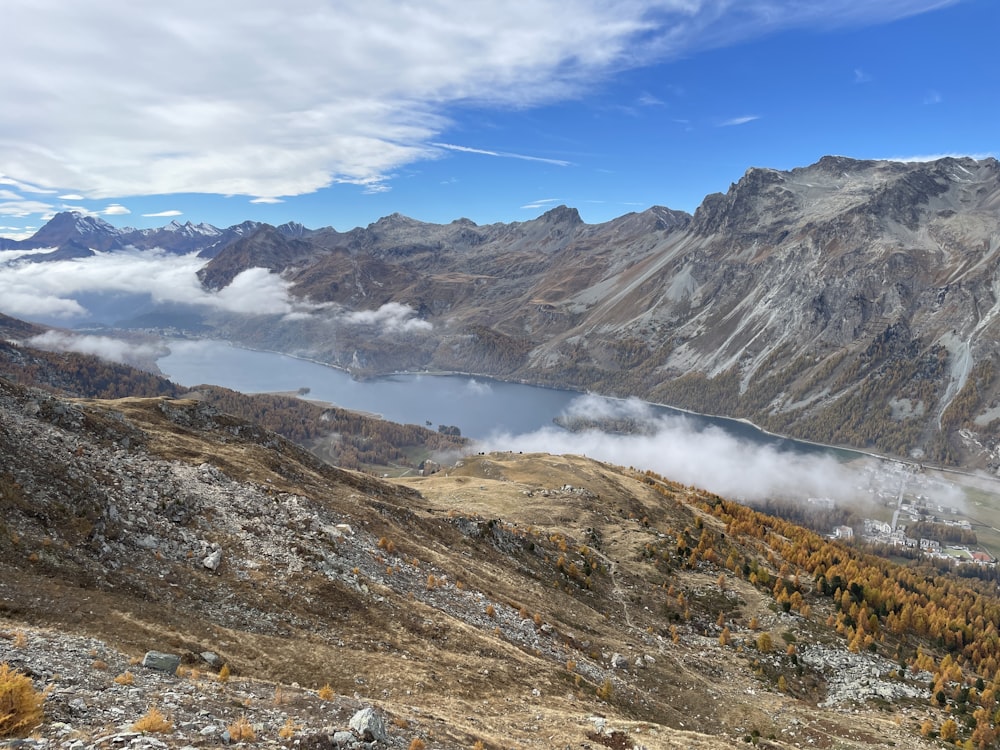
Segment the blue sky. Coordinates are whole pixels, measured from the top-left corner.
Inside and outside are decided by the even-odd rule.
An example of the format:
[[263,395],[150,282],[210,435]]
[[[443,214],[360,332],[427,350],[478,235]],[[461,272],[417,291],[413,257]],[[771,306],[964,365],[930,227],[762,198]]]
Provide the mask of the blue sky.
[[429,0],[420,3],[245,0],[206,12],[204,3],[185,0],[154,5],[124,0],[5,0],[0,16],[5,33],[5,68],[0,84],[0,236],[27,236],[57,210],[90,211],[119,226],[157,226],[174,219],[226,226],[247,219],[349,230],[396,211],[432,223],[467,217],[481,224],[532,219],[556,204],[574,205],[591,224],[658,204],[692,212],[707,193],[724,191],[751,166],[791,169],[832,153],[860,158],[922,158],[953,154],[982,157],[1000,154],[1000,69],[994,49],[1000,6],[995,0],[833,0],[661,0],[492,2]]

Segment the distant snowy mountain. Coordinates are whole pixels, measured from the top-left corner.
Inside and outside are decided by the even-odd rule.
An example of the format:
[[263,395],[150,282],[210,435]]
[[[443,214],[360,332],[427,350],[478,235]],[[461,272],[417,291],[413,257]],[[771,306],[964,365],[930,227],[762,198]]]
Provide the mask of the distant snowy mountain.
[[118,229],[100,218],[73,212],[63,212],[56,215],[30,238],[20,241],[6,240],[1,249],[20,249],[55,248],[54,252],[32,258],[36,263],[91,255],[95,251],[111,251],[132,248],[142,250],[159,249],[176,254],[203,253],[205,257],[212,257],[225,245],[254,231],[261,226],[258,222],[248,221],[226,229],[220,229],[210,224],[172,221],[163,227],[142,229],[128,228]]

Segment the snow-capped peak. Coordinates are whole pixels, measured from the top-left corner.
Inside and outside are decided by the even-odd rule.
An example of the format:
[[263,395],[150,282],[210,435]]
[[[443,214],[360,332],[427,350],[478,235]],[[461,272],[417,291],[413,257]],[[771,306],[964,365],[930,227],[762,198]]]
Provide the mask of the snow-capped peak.
[[211,225],[206,223],[193,224],[189,221],[183,224],[179,223],[177,220],[173,220],[163,227],[163,231],[176,232],[184,236],[190,237],[201,236],[211,237],[220,235],[222,231]]

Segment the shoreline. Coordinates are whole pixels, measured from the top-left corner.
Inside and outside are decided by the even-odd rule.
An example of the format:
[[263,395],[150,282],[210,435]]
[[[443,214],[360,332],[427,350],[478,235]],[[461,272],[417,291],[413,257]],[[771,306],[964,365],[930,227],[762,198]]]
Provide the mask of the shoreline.
[[[850,446],[829,444],[770,431],[756,424],[747,418],[703,413],[674,405],[645,400],[638,396],[612,396],[597,392],[533,382],[524,378],[504,379],[489,374],[454,370],[397,370],[390,372],[378,372],[360,377],[347,367],[281,351],[253,347],[223,339],[197,338],[185,338],[178,341],[217,341],[232,347],[248,351],[282,356],[331,369],[349,375],[351,379],[361,383],[395,376],[414,377],[424,376],[435,377],[459,377],[489,381],[497,383],[519,385],[581,395],[592,395],[613,401],[624,402],[634,399],[650,406],[708,420],[715,420],[742,425],[772,439],[796,443],[825,451],[845,453],[857,457],[849,460],[859,460],[865,458],[907,466],[919,471],[937,471],[1000,484],[1000,478],[984,473],[978,473],[962,467],[947,467],[898,456],[886,455]],[[321,399],[312,399],[293,391],[272,391],[336,408],[385,419],[384,415],[358,409],[353,409]]]

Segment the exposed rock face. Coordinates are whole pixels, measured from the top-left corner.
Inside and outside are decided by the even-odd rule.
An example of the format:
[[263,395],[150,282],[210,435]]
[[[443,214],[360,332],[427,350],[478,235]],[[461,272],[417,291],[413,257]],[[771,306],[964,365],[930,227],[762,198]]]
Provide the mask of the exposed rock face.
[[[236,325],[229,329],[234,337],[264,336],[267,346],[305,348],[326,359],[371,372],[402,367],[456,369],[640,396],[709,412],[748,417],[773,429],[822,441],[868,447],[911,457],[984,466],[994,464],[998,413],[992,363],[996,359],[1000,305],[1000,168],[995,160],[945,159],[923,165],[826,157],[810,167],[785,172],[753,168],[725,194],[709,195],[693,217],[658,207],[594,227],[581,223],[575,211],[561,207],[530,223],[479,227],[464,221],[445,226],[427,225],[397,215],[334,239],[343,250],[320,256],[310,268],[286,268],[301,294],[354,309],[399,301],[435,325],[418,346],[341,330],[339,343],[329,349],[299,327],[262,335]],[[890,406],[902,398],[917,406],[906,418]]]

